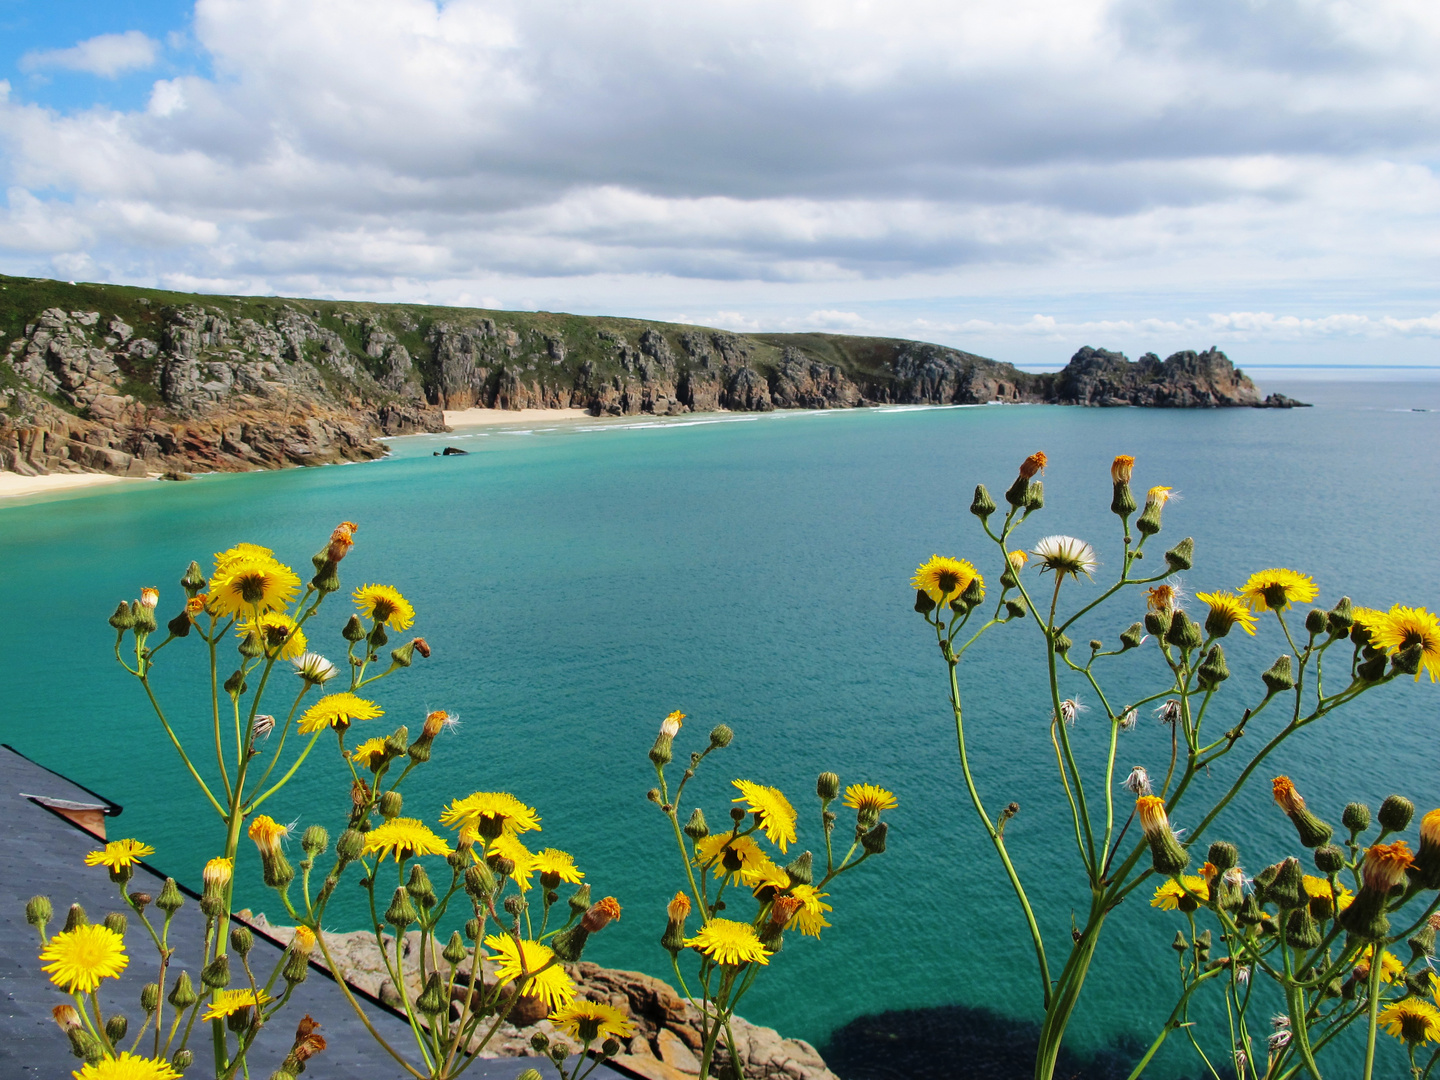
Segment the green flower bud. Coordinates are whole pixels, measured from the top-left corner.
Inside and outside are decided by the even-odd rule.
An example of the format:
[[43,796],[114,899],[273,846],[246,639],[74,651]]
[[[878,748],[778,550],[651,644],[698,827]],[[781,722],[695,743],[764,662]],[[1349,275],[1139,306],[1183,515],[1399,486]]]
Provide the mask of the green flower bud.
[[354,643],[362,641],[366,636],[363,624],[358,615],[352,614],[342,630],[342,635],[345,640]]
[[1172,948],[1178,953],[1182,954],[1189,949],[1189,945],[1182,931],[1177,930],[1175,938],[1172,943]]
[[239,646],[238,650],[242,656],[252,659],[262,657],[265,653],[265,645],[258,632],[253,629],[246,633]]
[[977,575],[971,579],[963,591],[959,599],[963,601],[966,608],[973,608],[979,605],[984,599],[984,586],[981,577]]
[[71,905],[67,913],[66,921],[63,928],[63,932],[71,932],[79,927],[89,925],[88,917],[82,906],[77,903]]
[[530,1037],[530,1045],[538,1053],[545,1053],[550,1045],[550,1040],[548,1036],[545,1032],[536,1030]]
[[720,724],[713,728],[710,734],[710,744],[712,748],[723,748],[728,746],[731,742],[733,738],[733,732],[731,728],[724,724]]
[[551,945],[557,957],[565,963],[578,962],[588,939],[589,933],[581,922],[556,934],[551,940]]
[[1358,834],[1369,828],[1371,821],[1371,812],[1367,805],[1358,801],[1347,804],[1342,814],[1342,825],[1353,834]]
[[1185,650],[1197,649],[1202,643],[1202,635],[1199,627],[1183,610],[1177,609],[1173,611],[1165,636],[1168,643]]
[[123,937],[126,931],[128,923],[127,917],[122,912],[111,912],[106,915],[102,921],[102,925]]
[[1062,633],[1057,633],[1054,638],[1053,645],[1054,651],[1060,655],[1065,655],[1073,646],[1073,642],[1069,637]]
[[1424,653],[1424,643],[1418,641],[1401,648],[1391,659],[1392,666],[1396,674],[1413,675],[1418,673]]
[[309,958],[307,954],[298,951],[293,947],[286,951],[282,975],[288,984],[295,985],[305,981],[309,972]]
[[245,680],[243,672],[237,669],[228,677],[223,685],[225,692],[235,700],[248,690],[248,685]]
[[465,882],[464,887],[467,893],[475,900],[483,905],[495,894],[497,884],[495,877],[487,864],[482,862],[467,868],[464,877]]
[[607,1037],[603,1042],[601,1046],[601,1053],[602,1057],[607,1058],[613,1057],[619,1053],[621,1049],[621,1045],[618,1040],[612,1037]]
[[124,1039],[128,1031],[128,1021],[124,1014],[113,1014],[106,1020],[105,1027],[106,1036],[113,1045]]
[[1377,652],[1376,654],[1360,663],[1356,667],[1356,674],[1359,679],[1366,682],[1376,682],[1384,675],[1387,657],[1384,652]]
[[454,931],[442,954],[443,959],[452,966],[461,964],[469,955],[459,931]]
[[1145,628],[1137,621],[1120,634],[1121,652],[1139,647],[1145,635]]
[[156,1012],[160,999],[160,989],[157,983],[146,983],[142,988],[140,996],[140,1002],[144,1011],[147,1015]]
[[254,940],[253,933],[243,925],[235,925],[230,932],[230,941],[233,951],[243,958],[247,957],[253,946]]
[[482,932],[482,926],[481,921],[477,918],[471,918],[466,921],[465,928],[465,934],[468,939],[472,941],[478,941]]
[[391,659],[394,664],[400,667],[411,667],[414,648],[413,640],[391,651]]
[[568,905],[574,917],[579,917],[584,915],[591,905],[591,888],[588,883],[584,883],[572,894],[568,901]]
[[187,971],[181,971],[167,999],[172,1006],[182,1011],[188,1008],[199,999],[193,987],[191,979]]
[[1023,618],[1027,613],[1027,609],[1025,605],[1022,601],[1012,599],[1005,602],[1005,609],[1009,619]]
[[1327,630],[1328,623],[1327,612],[1320,609],[1312,609],[1307,613],[1305,621],[1305,630],[1312,635],[1319,635]]
[[194,597],[205,589],[207,583],[199,563],[192,560],[179,584],[188,597]]
[[26,909],[26,920],[29,925],[39,928],[46,927],[53,917],[53,905],[49,897],[42,895],[36,895],[27,902]]
[[983,520],[995,512],[997,507],[985,486],[981,484],[976,487],[970,508],[970,512]]
[[1024,506],[1030,483],[1028,477],[1021,475],[1016,480],[1007,490],[1004,497],[1009,504],[1017,509]]
[[1190,570],[1193,566],[1194,544],[1193,538],[1186,537],[1173,548],[1166,552],[1164,556],[1169,567],[1172,572],[1178,572]]
[[153,608],[137,602],[131,605],[131,615],[134,621],[133,630],[137,637],[154,632],[157,626]]
[[437,898],[431,882],[423,867],[419,862],[411,863],[410,874],[407,883],[408,894],[424,908],[432,907],[437,903]]
[[1223,648],[1217,642],[1206,652],[1205,657],[1198,671],[1198,681],[1201,688],[1210,691],[1218,688],[1219,684],[1230,677],[1225,655]]
[[1286,943],[1293,947],[1308,950],[1318,948],[1322,940],[1322,936],[1308,905],[1303,905],[1288,913],[1284,921]]
[[1208,851],[1208,861],[1222,874],[1238,865],[1238,851],[1233,844],[1223,841],[1216,841],[1211,844]]
[[925,590],[917,590],[914,605],[914,610],[919,613],[927,615],[937,607],[936,603]]
[[369,633],[368,638],[372,648],[378,648],[388,644],[388,635],[385,630],[385,623],[377,623]]
[[312,825],[306,829],[302,836],[301,843],[302,850],[312,859],[323,853],[328,846],[329,838],[327,830],[319,825]]
[[1418,962],[1426,959],[1433,955],[1435,946],[1436,930],[1427,920],[1413,936],[1409,939],[1408,943],[1412,952],[1412,960]]
[[886,843],[888,835],[888,823],[882,821],[861,837],[861,844],[866,853],[873,855],[883,853],[886,849]]
[[272,851],[262,853],[262,876],[265,884],[272,888],[283,890],[294,879],[294,871],[283,851],[278,848]]
[[816,791],[819,798],[826,803],[834,800],[839,796],[840,782],[838,775],[832,772],[822,772],[817,779]]
[[1030,483],[1025,493],[1024,506],[1026,515],[1043,508],[1044,500],[1043,482],[1037,480]]
[[417,921],[418,915],[412,903],[405,887],[401,886],[396,889],[391,903],[384,916],[385,921],[396,928],[401,934],[410,923]]
[[126,601],[121,601],[108,621],[113,628],[122,633],[135,625],[135,620],[132,614],[130,605]]
[[1143,621],[1144,630],[1151,636],[1160,637],[1168,630],[1168,622],[1158,612],[1146,612]]
[[792,885],[810,885],[813,881],[813,857],[810,851],[805,851],[785,867],[785,871]]
[[1253,893],[1245,897],[1236,916],[1236,923],[1243,928],[1260,924],[1263,915],[1256,897]]
[[1212,945],[1212,936],[1211,931],[1207,929],[1196,936],[1194,944],[1197,954],[1197,960],[1203,964],[1208,960],[1208,955]]
[[379,810],[382,817],[388,821],[398,817],[401,812],[403,804],[403,796],[397,791],[391,790],[383,793],[379,801]]
[[208,989],[222,989],[229,985],[231,978],[228,958],[227,954],[220,954],[203,967],[201,977],[202,985]]
[[169,633],[178,638],[186,638],[190,632],[193,624],[187,612],[183,610],[167,622],[167,629]]
[[1134,513],[1137,508],[1137,504],[1135,500],[1128,481],[1119,481],[1114,483],[1111,510],[1115,514],[1123,519]]
[[514,894],[505,898],[503,905],[504,910],[512,916],[518,916],[524,913],[528,906],[526,901],[522,895]]
[[1382,828],[1391,832],[1403,832],[1408,826],[1414,814],[1414,805],[1410,800],[1398,795],[1391,795],[1384,800],[1377,816],[1379,822]]
[[1331,875],[1338,873],[1344,867],[1345,859],[1343,850],[1335,844],[1325,844],[1316,848],[1313,856],[1316,867],[1324,874]]
[[1287,654],[1283,654],[1261,675],[1270,695],[1293,688],[1294,682],[1291,657]]
[[1331,635],[1336,638],[1347,635],[1353,623],[1353,606],[1350,599],[1347,595],[1341,598],[1327,615],[1327,626]]
[[1305,894],[1303,883],[1303,875],[1297,858],[1290,857],[1283,860],[1273,881],[1266,890],[1267,899],[1283,909],[1299,907]]
[[172,1064],[177,1070],[182,1072],[192,1064],[194,1060],[194,1053],[186,1047],[175,1052],[172,1058]]

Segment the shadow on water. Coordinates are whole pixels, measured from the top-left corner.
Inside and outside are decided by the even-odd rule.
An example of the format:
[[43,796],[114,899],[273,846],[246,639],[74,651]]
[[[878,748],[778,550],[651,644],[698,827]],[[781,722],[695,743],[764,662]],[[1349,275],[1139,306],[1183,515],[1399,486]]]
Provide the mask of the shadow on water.
[[[860,1017],[836,1030],[821,1051],[830,1069],[845,1080],[1014,1080],[1032,1075],[1040,1028],[1036,1023],[1012,1018],[987,1009],[954,1005],[931,1008],[892,1011]],[[1084,1058],[1062,1051],[1055,1074],[1056,1080],[1125,1080],[1146,1049],[1138,1040],[1122,1040],[1093,1055]]]

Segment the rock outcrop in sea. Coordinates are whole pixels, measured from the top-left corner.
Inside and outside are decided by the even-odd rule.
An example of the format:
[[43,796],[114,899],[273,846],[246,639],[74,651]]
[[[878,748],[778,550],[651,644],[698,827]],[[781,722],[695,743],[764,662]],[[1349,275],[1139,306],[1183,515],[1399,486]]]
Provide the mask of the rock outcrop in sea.
[[193,295],[135,288],[0,277],[0,469],[26,474],[100,471],[124,476],[286,467],[382,457],[382,436],[445,431],[443,409],[582,408],[597,416],[674,415],[695,411],[1031,402],[1101,406],[1206,407],[1298,405],[1278,394],[1263,400],[1253,383],[1217,349],[1129,361],[1122,354],[1086,347],[1059,373],[1037,374],[957,349],[905,340],[821,334],[740,334],[694,326],[537,312],[491,312],[423,306]]

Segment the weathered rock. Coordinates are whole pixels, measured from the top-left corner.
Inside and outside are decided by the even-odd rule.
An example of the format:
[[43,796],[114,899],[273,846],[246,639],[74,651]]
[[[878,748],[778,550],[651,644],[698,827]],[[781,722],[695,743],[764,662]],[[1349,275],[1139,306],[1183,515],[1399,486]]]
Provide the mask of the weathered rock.
[[1184,408],[1258,405],[1261,399],[1252,381],[1233,366],[1223,352],[1213,348],[1205,352],[1181,351],[1162,361],[1153,352],[1132,363],[1122,354],[1086,347],[1078,351],[1063,371],[1054,377],[1053,399],[1061,403],[1107,406],[1128,405]]
[[1261,408],[1269,408],[1284,409],[1312,407],[1310,403],[1302,402],[1279,393],[1271,393],[1262,402],[1258,402],[1254,407]]

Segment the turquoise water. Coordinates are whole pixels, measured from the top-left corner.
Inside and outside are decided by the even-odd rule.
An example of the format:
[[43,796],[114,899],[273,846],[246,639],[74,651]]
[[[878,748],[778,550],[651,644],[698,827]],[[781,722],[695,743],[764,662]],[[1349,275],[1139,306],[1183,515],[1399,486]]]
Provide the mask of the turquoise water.
[[[1184,493],[1166,512],[1165,545],[1193,534],[1198,554],[1186,588],[1235,587],[1251,570],[1281,564],[1314,574],[1327,605],[1343,591],[1374,607],[1401,601],[1440,607],[1440,527],[1433,463],[1440,458],[1440,411],[1440,384],[1271,386],[1319,404],[1296,412],[1096,410],[1034,406],[779,414],[644,424],[602,423],[400,439],[385,462],[138,486],[0,508],[0,556],[9,604],[0,642],[11,662],[0,739],[126,805],[113,834],[140,836],[158,848],[152,862],[193,883],[220,838],[136,686],[114,663],[106,618],[117,600],[159,582],[162,614],[174,613],[183,566],[242,539],[265,544],[300,569],[339,519],[361,524],[345,582],[391,581],[413,601],[435,656],[376,689],[387,715],[375,731],[443,706],[464,721],[409,790],[406,812],[432,818],[447,799],[476,789],[509,788],[543,813],[541,841],[574,852],[598,893],[620,897],[625,917],[594,940],[587,959],[669,975],[658,937],[681,871],[662,815],[643,798],[653,779],[646,756],[659,720],[673,708],[691,715],[677,746],[684,752],[718,721],[735,728],[736,742],[691,784],[713,823],[724,818],[734,776],[780,785],[801,811],[801,846],[818,843],[813,777],[824,768],[897,791],[889,853],[836,887],[831,929],[820,944],[793,936],[744,1005],[747,1016],[816,1041],[859,1014],[948,1003],[986,1006],[1033,1019],[1040,1004],[1024,927],[960,785],[939,659],[912,602],[908,576],[932,551],[975,558],[993,578],[995,559],[966,509],[975,481],[1002,492],[1026,453],[1047,451],[1047,508],[1027,525],[1026,540],[1061,531],[1091,540],[1111,567],[1117,547],[1107,464],[1120,451],[1137,455],[1136,488],[1166,482]],[[1041,656],[1034,636],[1008,627],[973,649],[963,674],[977,778],[989,805],[1022,804],[1007,833],[1055,951],[1085,904],[1048,742],[1044,691],[1026,680]],[[1316,808],[1334,820],[1343,801],[1403,791],[1424,808],[1440,804],[1435,758],[1440,687],[1394,686],[1298,738],[1279,761]],[[1136,899],[1113,914],[1074,1032],[1081,1048],[1152,1030],[1174,1002],[1173,917]],[[349,799],[341,766],[331,749],[266,808],[278,818],[338,824]],[[1291,827],[1258,788],[1222,819],[1252,868],[1291,852]],[[157,679],[173,715],[205,761],[202,688],[183,659],[200,651],[193,640],[170,646]],[[1236,641],[1224,701],[1233,716],[1258,697],[1256,675],[1283,647],[1270,630],[1253,646]],[[1169,737],[1149,718],[1123,740],[1119,763],[1164,772]],[[1094,770],[1107,734],[1091,713],[1075,726],[1078,754]],[[1142,610],[1131,601],[1076,637],[1114,639]],[[312,634],[313,648],[340,656],[340,603]],[[331,907],[336,929],[360,923],[359,889]],[[276,916],[274,898],[256,887],[240,901]],[[1222,791],[1234,769],[1218,767],[1196,795]],[[1111,661],[1125,680],[1153,662]],[[468,457],[433,458],[443,444],[472,450]]]

